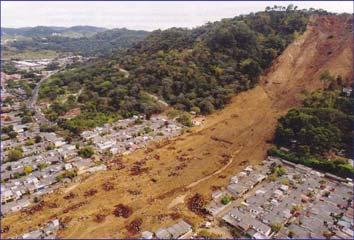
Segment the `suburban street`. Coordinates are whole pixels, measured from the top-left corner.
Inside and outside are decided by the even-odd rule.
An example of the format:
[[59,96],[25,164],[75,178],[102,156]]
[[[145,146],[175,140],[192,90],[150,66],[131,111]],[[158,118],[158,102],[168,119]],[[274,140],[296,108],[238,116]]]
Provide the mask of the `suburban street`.
[[48,124],[54,124],[47,119],[46,119],[44,115],[41,111],[40,107],[36,104],[38,99],[39,90],[41,86],[42,83],[48,79],[54,74],[60,71],[61,70],[57,70],[52,72],[51,73],[44,77],[39,81],[34,89],[31,97],[28,102],[27,107],[27,108],[31,109],[35,111],[35,119],[39,122],[37,123]]

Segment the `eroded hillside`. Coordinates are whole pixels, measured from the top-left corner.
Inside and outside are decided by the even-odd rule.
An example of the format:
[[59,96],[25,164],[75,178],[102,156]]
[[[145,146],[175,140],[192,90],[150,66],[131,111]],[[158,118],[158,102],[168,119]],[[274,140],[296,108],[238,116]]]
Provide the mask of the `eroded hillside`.
[[[306,32],[288,47],[263,77],[260,85],[233,98],[231,102],[226,108],[211,115],[203,126],[170,141],[152,144],[148,150],[142,150],[127,156],[121,160],[126,167],[120,170],[112,170],[90,176],[80,184],[74,184],[68,188],[45,197],[42,208],[32,214],[18,213],[3,218],[2,226],[10,226],[9,232],[2,237],[14,236],[28,231],[57,217],[67,226],[59,233],[60,237],[82,238],[131,237],[125,226],[138,217],[143,221],[141,229],[155,230],[172,222],[177,217],[181,217],[195,224],[201,221],[201,218],[188,210],[184,202],[191,194],[200,193],[208,198],[213,188],[225,185],[230,175],[236,172],[246,164],[258,163],[264,159],[268,147],[267,141],[272,139],[277,118],[300,102],[300,94],[305,91],[312,91],[324,86],[319,77],[323,71],[328,70],[335,74],[340,74],[349,83],[353,75],[352,62],[352,35],[350,21],[347,17],[333,16],[312,17]],[[114,206],[122,203],[132,208],[133,213],[129,218],[115,217],[113,214]],[[132,175],[131,169],[136,165],[145,170],[139,175]],[[98,191],[94,196],[85,197],[84,193],[93,188]],[[108,191],[102,185],[111,183],[115,188]],[[96,222],[98,214],[106,216],[102,222]],[[64,197],[71,193],[75,196],[70,199]]]

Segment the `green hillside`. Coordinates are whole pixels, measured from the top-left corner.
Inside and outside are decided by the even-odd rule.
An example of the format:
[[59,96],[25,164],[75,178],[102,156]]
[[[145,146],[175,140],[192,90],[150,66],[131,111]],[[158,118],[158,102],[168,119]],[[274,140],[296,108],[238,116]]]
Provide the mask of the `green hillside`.
[[[173,28],[163,31],[159,30],[155,31],[126,51],[114,54],[110,59],[105,58],[98,59],[86,66],[64,72],[53,77],[41,90],[41,97],[50,96],[50,101],[57,102],[63,94],[75,94],[79,89],[83,89],[75,104],[84,110],[83,116],[94,113],[117,114],[125,118],[140,112],[145,113],[155,112],[159,110],[154,102],[142,96],[142,89],[163,99],[175,108],[184,111],[194,111],[207,114],[223,107],[234,93],[246,90],[257,84],[260,75],[285,48],[291,42],[300,34],[305,31],[308,18],[315,11],[297,10],[291,4],[288,8],[280,7],[269,8],[265,11],[223,20],[192,29]],[[65,113],[52,107],[49,113],[59,115]],[[118,67],[128,70],[130,75],[127,77],[119,71]],[[320,11],[319,14],[327,14]]]

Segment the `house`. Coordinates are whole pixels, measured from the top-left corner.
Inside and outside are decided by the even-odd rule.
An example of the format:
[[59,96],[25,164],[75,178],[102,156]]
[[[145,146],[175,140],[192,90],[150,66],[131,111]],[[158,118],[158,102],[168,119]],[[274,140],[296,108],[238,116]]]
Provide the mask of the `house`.
[[192,231],[192,226],[187,223],[183,220],[180,220],[179,222],[167,228],[167,232],[168,230],[171,234],[173,238],[184,238],[185,235],[191,233]]
[[95,166],[88,169],[87,168],[87,172],[94,173],[92,172],[103,171],[107,170],[107,166],[103,164],[101,165]]
[[9,201],[14,200],[15,196],[11,190],[7,190],[1,193],[1,203],[5,203]]
[[11,207],[11,211],[14,212],[21,210],[21,209],[29,206],[30,205],[30,201],[25,199],[24,199],[17,201],[14,206]]
[[72,164],[68,163],[64,165],[65,170],[69,170],[73,168]]
[[82,174],[82,173],[86,172],[86,171],[92,164],[91,160],[87,159],[84,159],[80,158],[78,160],[72,163],[73,167],[74,167],[78,170],[78,174]]
[[205,117],[196,117],[192,119],[192,123],[194,126],[198,126],[202,125],[205,120]]
[[20,190],[15,190],[14,193],[16,201],[17,200],[21,198],[21,197],[24,193]]
[[24,184],[27,189],[30,193],[34,193],[37,189],[37,185],[36,187],[34,183],[30,183],[24,182]]
[[289,188],[287,185],[283,185],[283,184],[278,188],[284,192],[287,192]]
[[240,196],[241,195],[242,195],[248,191],[248,189],[242,185],[240,184],[231,184],[227,186],[227,190],[233,195],[236,197]]
[[61,140],[58,140],[54,142],[55,147],[60,147],[66,144],[66,142]]
[[346,94],[347,98],[348,97],[351,95],[352,89],[351,87],[344,87],[342,90],[342,92]]
[[232,184],[234,184],[238,183],[238,177],[237,176],[233,176],[230,180],[231,185]]
[[78,155],[77,151],[75,150],[69,150],[62,152],[62,154],[61,154],[64,160],[67,161],[71,160]]
[[41,180],[41,183],[44,187],[45,188],[55,183],[56,181],[55,177],[51,176],[49,176]]
[[153,237],[153,233],[149,231],[144,231],[143,233],[142,231],[141,237],[144,239],[152,239]]
[[120,152],[120,149],[118,147],[114,147],[110,149],[110,152],[113,154],[118,154],[116,153]]
[[58,150],[57,148],[57,152],[65,159],[63,160],[67,159],[70,159],[76,156],[77,155],[76,148],[74,145],[68,144],[64,144],[66,145],[62,145]]
[[23,235],[22,236],[23,239],[39,239],[43,238],[43,234],[42,230],[36,230],[31,232],[30,232]]
[[296,164],[296,167],[295,168],[300,172],[305,173],[309,173],[313,170],[310,168],[300,164]]
[[81,137],[85,140],[87,141],[99,135],[98,134],[97,132],[89,131],[84,131],[81,133]]
[[49,235],[52,234],[58,230],[59,230],[60,224],[59,220],[57,219],[53,219],[55,220],[50,221],[43,230],[44,230],[45,234],[45,235]]
[[24,132],[24,130],[26,127],[26,125],[22,125],[18,124],[20,125],[15,125],[13,126],[13,130],[18,133],[20,133]]
[[265,238],[269,238],[269,237],[271,233],[271,228],[267,225],[261,222],[255,218],[250,216],[250,215],[242,213],[241,211],[235,208],[234,208],[225,215],[222,219],[227,223],[241,231],[244,234],[251,229],[255,230],[260,236],[265,236]]
[[277,199],[281,199],[283,195],[283,192],[277,189],[273,192],[274,197]]
[[222,219],[227,223],[235,227],[243,232],[245,232],[249,229],[249,225],[246,218],[245,219],[242,217],[246,216],[246,215],[242,213],[237,209],[234,208],[225,215],[224,215]]
[[290,150],[288,148],[282,147],[279,149],[282,151],[289,152]]
[[215,199],[213,200],[221,198],[223,195],[225,193],[219,190],[218,191],[214,191],[212,194],[212,198]]
[[164,228],[161,228],[156,231],[155,232],[156,237],[159,239],[169,239],[171,238],[171,234]]
[[96,144],[100,151],[103,151],[109,149],[115,145],[116,143],[116,141],[114,140],[107,140],[109,141],[104,141],[106,142]]
[[214,201],[216,200],[209,202],[206,206],[205,208],[210,214],[214,216],[216,215],[226,208],[227,205],[223,205],[220,201]]

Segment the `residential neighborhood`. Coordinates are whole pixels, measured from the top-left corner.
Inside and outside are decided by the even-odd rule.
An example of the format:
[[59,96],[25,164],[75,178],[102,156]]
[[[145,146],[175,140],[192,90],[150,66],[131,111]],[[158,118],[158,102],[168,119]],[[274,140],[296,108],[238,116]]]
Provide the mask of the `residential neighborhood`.
[[352,1],[165,1],[5,1],[1,2],[0,133],[0,239],[326,239],[354,239],[354,86],[353,49],[354,18]]
[[[135,116],[88,130],[81,133],[81,137],[70,143],[57,133],[43,129],[41,125],[49,123],[36,105],[32,95],[25,92],[22,85],[15,87],[9,85],[9,81],[21,81],[21,74],[7,75],[2,73],[1,84],[2,105],[1,124],[2,128],[1,137],[1,157],[2,161],[1,168],[1,215],[21,210],[38,201],[41,195],[50,193],[64,184],[70,182],[78,175],[108,170],[106,165],[91,158],[80,156],[78,146],[92,146],[96,155],[117,154],[126,154],[146,146],[150,141],[173,137],[180,133],[182,126],[174,121],[168,120],[161,116],[155,115],[148,119],[143,115]],[[36,69],[42,70],[53,60],[43,59],[39,61],[14,61],[17,67],[25,71]],[[69,64],[76,60],[83,61],[81,57],[74,56],[56,60],[62,65]],[[32,109],[36,109],[34,117],[30,122],[26,113]],[[51,73],[43,71],[38,77],[45,78]],[[38,90],[34,87],[33,94],[38,94]]]
[[283,239],[307,239],[311,238],[324,239],[352,239],[354,227],[353,215],[354,211],[354,204],[352,200],[353,190],[353,184],[351,179],[342,179],[330,174],[324,174],[299,164],[295,164],[279,158],[269,157],[260,165],[248,166],[242,171],[231,177],[229,185],[212,193],[212,200],[205,206],[207,222],[199,226],[194,226],[192,231],[191,225],[182,220],[171,226],[162,226],[154,231],[143,231],[140,236],[145,239],[159,238],[166,239],[188,239],[199,238],[201,231],[220,232],[227,235],[210,235],[220,237],[231,236],[239,238],[264,239],[274,238]]
[[152,117],[148,120],[144,120],[144,116],[134,116],[131,118],[120,120],[112,124],[106,124],[101,127],[96,127],[94,130],[81,132],[81,136],[85,142],[92,142],[98,152],[103,153],[108,151],[112,154],[118,154],[116,153],[126,154],[143,147],[149,142],[153,140],[156,141],[166,138],[170,138],[179,134],[183,126],[173,121],[169,120],[157,115]]
[[[260,239],[273,238],[326,238],[349,239],[353,238],[354,223],[353,218],[353,209],[354,205],[352,200],[353,190],[353,184],[351,179],[343,179],[330,174],[324,174],[299,164],[295,164],[278,158],[270,157],[259,166],[249,166],[230,179],[230,183],[224,190],[213,192],[211,202],[205,207],[217,226],[225,226],[232,232],[235,237]],[[231,200],[223,203],[224,196],[230,196]]]

